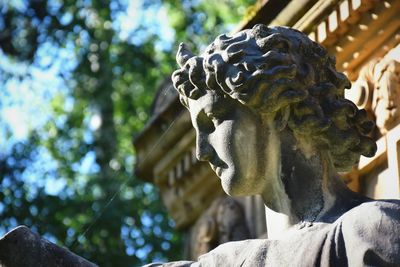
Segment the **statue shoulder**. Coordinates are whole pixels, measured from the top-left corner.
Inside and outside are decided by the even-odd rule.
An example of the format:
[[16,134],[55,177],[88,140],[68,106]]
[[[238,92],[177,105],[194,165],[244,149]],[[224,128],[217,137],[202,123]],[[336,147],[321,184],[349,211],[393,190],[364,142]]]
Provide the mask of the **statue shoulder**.
[[365,225],[378,224],[375,226],[382,226],[382,223],[400,224],[400,200],[373,200],[371,201],[365,202],[357,206],[350,210],[342,216],[344,223],[348,221],[351,222],[356,223],[361,226]]
[[157,263],[153,263],[147,264],[141,267],[199,267],[199,263],[191,261],[175,261],[173,262],[161,263],[155,262]]
[[361,262],[351,262],[359,260],[365,265],[380,266],[400,266],[400,231],[400,200],[379,200],[366,202],[350,210],[339,219],[340,230],[345,246],[347,253],[351,252],[352,257],[348,257],[349,262],[349,266],[357,265]]
[[265,260],[265,239],[247,239],[249,240],[236,241],[228,242],[220,245],[213,250],[199,257],[199,261],[201,266],[239,266],[245,262],[250,266],[264,266],[262,264]]

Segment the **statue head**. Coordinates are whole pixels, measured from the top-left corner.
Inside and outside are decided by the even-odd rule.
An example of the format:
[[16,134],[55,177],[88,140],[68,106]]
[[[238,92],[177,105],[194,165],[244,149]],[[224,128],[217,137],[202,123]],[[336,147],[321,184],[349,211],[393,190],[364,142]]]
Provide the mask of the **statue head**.
[[[335,69],[335,58],[329,55],[326,50],[299,31],[283,27],[269,27],[262,25],[256,25],[251,29],[242,31],[231,36],[222,35],[209,45],[201,56],[194,56],[184,44],[180,45],[176,60],[181,67],[172,74],[173,83],[180,95],[180,100],[190,111],[197,135],[197,150],[199,159],[209,161],[219,177],[229,165],[237,172],[243,170],[238,175],[244,176],[251,170],[256,173],[262,164],[250,161],[241,166],[239,157],[253,158],[253,154],[259,155],[265,152],[259,151],[267,149],[265,140],[272,130],[277,133],[289,131],[298,139],[305,139],[315,151],[325,151],[334,167],[339,171],[346,170],[358,162],[360,155],[371,156],[375,153],[376,145],[368,136],[374,126],[373,122],[368,120],[365,110],[359,110],[351,101],[344,99],[344,89],[352,86],[346,76]],[[247,180],[256,187],[258,182]],[[200,152],[208,149],[209,154]],[[229,185],[223,186],[226,192]]]

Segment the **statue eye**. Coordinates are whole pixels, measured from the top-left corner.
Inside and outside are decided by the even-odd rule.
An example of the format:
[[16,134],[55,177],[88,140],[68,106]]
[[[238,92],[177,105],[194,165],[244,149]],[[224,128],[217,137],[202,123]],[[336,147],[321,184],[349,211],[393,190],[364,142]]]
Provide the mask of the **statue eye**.
[[208,133],[212,133],[215,129],[215,124],[212,118],[207,114],[203,112],[200,112],[198,118],[197,117],[197,122],[199,129],[203,132]]

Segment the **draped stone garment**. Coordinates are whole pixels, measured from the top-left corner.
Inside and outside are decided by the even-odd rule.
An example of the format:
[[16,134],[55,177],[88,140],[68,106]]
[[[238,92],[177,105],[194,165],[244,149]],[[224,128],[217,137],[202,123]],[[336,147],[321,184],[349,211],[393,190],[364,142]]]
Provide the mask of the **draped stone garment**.
[[388,201],[373,201],[364,203],[346,212],[332,223],[325,223],[317,222],[302,228],[288,230],[282,238],[278,240],[260,239],[231,242],[223,244],[206,254],[199,257],[198,262],[191,262],[185,261],[163,264],[153,264],[149,266],[240,266],[361,266],[400,266],[400,201],[392,200]]

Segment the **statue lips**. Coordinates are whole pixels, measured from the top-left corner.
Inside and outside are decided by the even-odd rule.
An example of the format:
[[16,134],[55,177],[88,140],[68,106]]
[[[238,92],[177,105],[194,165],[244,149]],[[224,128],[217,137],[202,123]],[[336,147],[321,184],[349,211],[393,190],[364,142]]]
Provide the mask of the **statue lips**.
[[212,170],[216,173],[219,178],[221,178],[222,173],[223,169],[224,168],[220,167],[214,165],[210,163]]
[[221,167],[217,167],[215,171],[217,175],[217,176],[221,178],[222,173],[223,169]]
[[210,157],[206,160],[210,165],[215,174],[220,178],[221,178],[222,174],[225,169],[228,169],[228,165],[222,160],[219,158],[215,151],[214,152],[211,157]]

